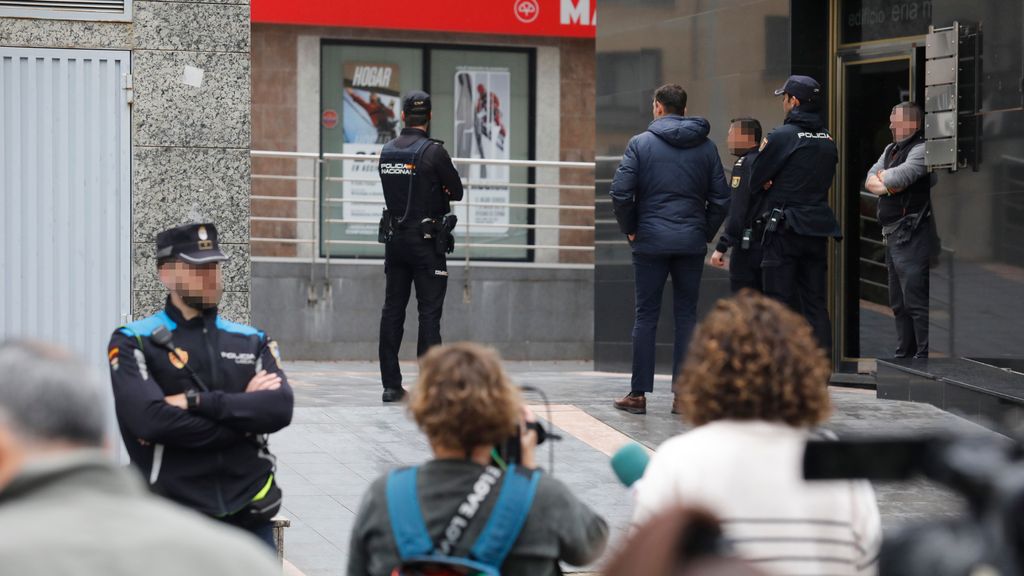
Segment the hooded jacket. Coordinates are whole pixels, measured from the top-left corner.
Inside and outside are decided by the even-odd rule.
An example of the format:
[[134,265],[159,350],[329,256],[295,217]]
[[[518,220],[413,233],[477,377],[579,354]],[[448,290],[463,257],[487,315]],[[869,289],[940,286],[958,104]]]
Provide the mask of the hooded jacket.
[[623,234],[637,234],[632,244],[633,252],[653,254],[704,254],[727,213],[730,199],[722,165],[715,145],[708,137],[710,125],[704,118],[667,115],[654,120],[646,131],[633,137],[629,142],[613,180],[610,193],[616,218]]

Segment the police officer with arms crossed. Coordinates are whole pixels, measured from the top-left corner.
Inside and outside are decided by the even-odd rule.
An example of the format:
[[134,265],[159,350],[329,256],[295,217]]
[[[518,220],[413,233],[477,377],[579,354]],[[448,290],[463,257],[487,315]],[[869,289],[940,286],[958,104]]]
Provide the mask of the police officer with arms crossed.
[[869,170],[864,188],[878,196],[877,216],[883,234],[888,275],[890,304],[894,313],[897,336],[896,358],[928,358],[929,308],[929,262],[937,237],[933,237],[934,223],[931,212],[930,191],[935,174],[929,177],[925,159],[925,141],[922,129],[923,114],[916,104],[904,102],[891,109],[890,124],[894,142],[886,147],[876,163]]
[[[732,169],[730,183],[732,197],[725,226],[710,260],[712,265],[723,269],[728,264],[731,290],[735,293],[744,288],[761,291],[761,258],[760,241],[753,238],[752,224],[758,207],[751,203],[749,183],[750,168],[757,155],[757,148],[762,136],[762,128],[760,122],[754,118],[745,117],[732,119],[726,139],[731,154],[738,157]],[[726,260],[725,255],[731,247],[734,253]]]
[[763,243],[762,280],[765,294],[786,303],[801,312],[811,325],[818,342],[827,352],[831,347],[831,328],[827,307],[827,271],[828,237],[841,238],[839,225],[828,203],[828,192],[834,176],[838,157],[836,146],[820,117],[821,87],[812,77],[793,75],[774,94],[783,96],[784,124],[775,129],[763,140],[751,170],[750,185],[753,201],[764,210],[755,223],[755,231],[760,232]]
[[268,450],[266,435],[286,427],[292,419],[293,393],[281,368],[276,343],[257,329],[220,318],[217,308],[223,289],[220,264],[228,258],[219,248],[214,224],[188,224],[161,232],[156,236],[158,276],[169,292],[163,311],[115,330],[110,341],[108,356],[117,416],[124,442],[132,461],[155,492],[188,507],[251,532],[274,547],[271,519],[281,505],[281,491],[274,478],[275,460]]
[[385,244],[386,291],[380,326],[379,356],[383,388],[382,402],[398,402],[405,397],[398,357],[404,330],[405,315],[413,284],[416,291],[419,320],[417,356],[422,357],[430,347],[441,343],[440,324],[448,278],[445,255],[454,249],[454,241],[451,233],[457,220],[450,212],[450,202],[462,199],[463,189],[460,177],[441,141],[428,138],[427,132],[431,115],[430,94],[416,90],[404,98],[402,116],[405,127],[397,138],[384,145],[380,156],[379,169],[386,205],[380,224],[378,240]]

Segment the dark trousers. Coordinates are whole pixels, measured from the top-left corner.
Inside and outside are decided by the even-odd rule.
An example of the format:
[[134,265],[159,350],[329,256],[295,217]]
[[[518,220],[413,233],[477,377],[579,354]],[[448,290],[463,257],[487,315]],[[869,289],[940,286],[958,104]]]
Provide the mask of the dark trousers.
[[673,307],[675,323],[673,357],[673,382],[675,382],[680,366],[696,323],[697,313],[696,309],[704,263],[704,255],[655,255],[633,253],[635,277],[635,321],[632,334],[633,342],[633,354],[631,388],[633,392],[652,392],[654,379],[657,323],[660,315],[663,291],[667,278],[671,275],[673,291]]
[[735,246],[730,253],[729,264],[730,287],[732,292],[736,293],[745,288],[748,288],[763,293],[761,263],[762,256],[760,247],[752,247],[745,250]]
[[397,235],[385,248],[386,291],[380,326],[379,357],[383,388],[401,388],[402,378],[398,357],[403,336],[406,312],[413,285],[415,287],[418,310],[418,325],[417,356],[422,356],[431,347],[441,343],[440,324],[448,280],[445,256],[436,254],[433,241],[426,241],[410,230]]
[[896,246],[891,240],[887,242],[885,254],[888,271],[889,297],[894,316],[897,335],[896,357],[927,357],[929,346],[928,340],[929,324],[929,260],[931,240],[927,223],[923,223],[911,236],[909,242]]
[[765,294],[787,304],[796,311],[801,313],[810,324],[820,346],[828,352],[831,348],[831,327],[827,306],[827,261],[828,237],[800,235],[788,230],[769,234],[765,243],[762,264],[762,279]]

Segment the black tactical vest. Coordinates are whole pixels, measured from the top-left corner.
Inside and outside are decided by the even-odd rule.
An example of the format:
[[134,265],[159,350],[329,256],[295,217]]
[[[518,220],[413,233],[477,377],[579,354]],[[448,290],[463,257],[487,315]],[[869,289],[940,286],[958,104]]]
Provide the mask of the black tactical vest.
[[447,200],[444,206],[438,206],[438,194],[433,191],[432,181],[417,170],[424,152],[434,141],[428,138],[423,138],[407,148],[398,148],[393,140],[385,144],[381,151],[378,169],[383,188],[387,209],[397,228],[405,228],[416,225],[424,218],[439,218],[447,212]]

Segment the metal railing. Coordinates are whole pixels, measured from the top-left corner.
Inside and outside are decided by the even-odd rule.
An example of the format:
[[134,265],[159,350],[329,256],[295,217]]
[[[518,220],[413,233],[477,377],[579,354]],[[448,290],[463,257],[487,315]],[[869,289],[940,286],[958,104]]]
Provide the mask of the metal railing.
[[[528,211],[526,222],[475,223],[471,217],[460,218],[456,233],[456,251],[452,258],[462,259],[467,267],[476,259],[494,259],[494,251],[532,251],[533,259],[519,259],[515,265],[537,267],[594,267],[592,254],[587,262],[565,262],[567,253],[593,253],[594,211],[593,199],[583,205],[562,203],[560,191],[594,191],[592,175],[595,164],[590,162],[570,162],[452,158],[456,165],[477,165],[527,169],[534,174],[531,182],[517,181],[501,182],[463,179],[465,193],[462,201],[453,204],[453,208],[471,216],[474,208]],[[339,175],[338,162],[378,162],[378,156],[361,154],[325,154],[271,151],[251,151],[254,160],[252,200],[268,203],[250,215],[254,260],[275,260],[320,262],[343,261],[352,255],[332,255],[336,246],[382,246],[374,239],[341,239],[327,232],[335,226],[348,225],[377,226],[376,220],[336,217],[329,208],[362,205],[383,206],[383,197],[366,199],[324,194],[325,186],[380,184],[377,178]],[[532,200],[527,202],[474,202],[473,190],[492,190],[496,188],[535,191]],[[489,229],[519,230],[532,232],[532,241],[511,243],[485,242],[496,235],[481,233]],[[562,171],[591,174],[588,184],[562,184]],[[587,214],[584,223],[562,223],[562,215],[571,212]],[[275,181],[291,183],[283,193],[269,194],[260,189],[274,186]],[[278,163],[277,170],[256,169],[257,159],[269,159]],[[561,239],[562,231],[589,232],[580,238]],[[264,226],[260,234],[255,233],[258,223],[281,224],[285,226]],[[360,259],[375,258],[361,253]]]

